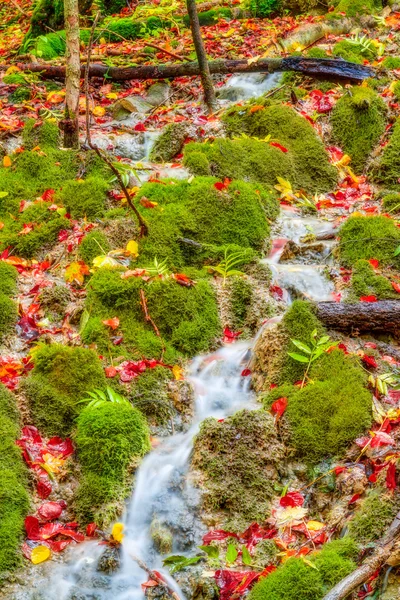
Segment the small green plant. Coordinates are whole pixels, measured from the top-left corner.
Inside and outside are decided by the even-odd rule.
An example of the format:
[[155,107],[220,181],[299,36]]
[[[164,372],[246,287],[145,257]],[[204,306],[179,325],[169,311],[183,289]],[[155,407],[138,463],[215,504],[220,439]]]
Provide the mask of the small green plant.
[[181,555],[174,555],[168,557],[163,560],[163,565],[168,567],[171,574],[180,571],[186,567],[191,565],[196,564],[205,557],[200,556],[188,557]]
[[157,257],[156,257],[152,266],[148,267],[144,267],[145,270],[150,276],[155,277],[155,276],[168,277],[170,274],[170,272],[167,265],[167,258],[162,261],[158,261]]
[[361,51],[362,53],[366,53],[372,49],[372,40],[367,37],[368,36],[362,35],[364,36],[359,36],[359,33],[352,38],[348,40],[347,39],[348,43],[361,47]]
[[288,352],[289,356],[296,361],[307,364],[302,381],[301,387],[303,387],[307,378],[311,364],[315,361],[329,348],[337,345],[339,342],[332,342],[328,335],[323,336],[317,340],[317,329],[314,329],[310,336],[310,346],[298,340],[291,340],[292,344],[301,350],[305,354],[301,354],[293,352]]
[[[140,180],[137,171],[129,164],[118,162],[113,162],[113,167],[118,170],[122,180],[123,184],[127,187],[129,186],[130,178],[133,176]],[[109,183],[113,183],[118,180],[115,175],[109,179]]]
[[109,402],[117,404],[130,404],[128,400],[108,386],[107,386],[104,391],[97,389],[90,391],[86,392],[90,398],[85,398],[77,403],[87,403],[87,407],[94,408],[101,406]]
[[224,259],[217,265],[213,267],[209,267],[210,270],[222,276],[223,278],[223,284],[225,287],[226,278],[231,276],[238,275],[243,275],[244,273],[233,268],[238,265],[243,263],[245,259],[246,254],[244,251],[230,252],[226,248],[224,254]]

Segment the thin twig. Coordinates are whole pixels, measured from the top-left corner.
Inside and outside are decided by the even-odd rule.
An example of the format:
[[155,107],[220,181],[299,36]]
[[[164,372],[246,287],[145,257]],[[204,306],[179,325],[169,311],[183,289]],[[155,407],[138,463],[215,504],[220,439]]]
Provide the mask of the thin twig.
[[159,586],[164,588],[171,597],[175,600],[181,600],[178,594],[158,575],[147,566],[144,562],[134,555],[130,554],[128,555],[138,564],[140,568],[144,570],[152,580],[156,582]]
[[16,1],[17,0],[10,0],[10,1],[15,7],[20,12],[25,16],[28,16],[28,13],[27,13],[20,7]]
[[106,154],[101,151],[91,140],[90,129],[89,92],[89,74],[91,54],[95,29],[100,13],[98,12],[92,25],[87,52],[87,63],[85,69],[84,85],[85,89],[86,119],[86,137],[88,145],[92,150],[94,150],[101,160],[106,163],[115,176],[116,179],[126,199],[129,206],[135,214],[138,220],[140,227],[140,235],[143,236],[148,234],[148,226],[132,200],[128,190],[123,181],[120,173]]
[[174,53],[167,50],[153,43],[146,42],[146,47],[151,47],[160,51],[178,60],[183,61],[190,61],[190,59],[186,58]]
[[162,337],[157,326],[149,313],[148,309],[147,300],[145,295],[144,290],[141,289],[140,292],[141,304],[145,317],[146,321],[150,322],[156,334],[160,339],[162,343],[162,351],[161,360],[162,360],[165,350],[165,345]]

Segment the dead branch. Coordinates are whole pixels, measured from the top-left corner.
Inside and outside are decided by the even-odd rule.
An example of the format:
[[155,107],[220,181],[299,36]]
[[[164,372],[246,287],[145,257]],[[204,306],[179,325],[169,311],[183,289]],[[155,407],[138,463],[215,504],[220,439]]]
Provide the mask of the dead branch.
[[140,292],[141,305],[144,313],[145,319],[148,322],[150,322],[156,334],[160,339],[162,343],[162,356],[161,354],[162,358],[165,352],[165,345],[163,339],[157,326],[153,320],[148,310],[147,300],[143,289],[141,289]]
[[146,42],[146,47],[150,47],[155,49],[180,61],[187,61],[188,59],[179,55],[169,51],[164,48],[153,43]]
[[370,303],[366,302],[358,302],[353,304],[332,302],[320,302],[316,304],[318,318],[329,328],[344,331],[352,331],[356,330],[360,332],[371,331],[382,331],[391,332],[395,334],[400,332],[400,301],[396,300],[391,301],[387,300]]
[[158,585],[166,590],[167,593],[175,600],[181,600],[178,594],[162,579],[153,571],[141,560],[137,557],[135,555],[129,554],[132,559],[138,564],[140,568],[144,570],[153,581],[157,582]]
[[95,30],[100,14],[100,12],[98,12],[92,26],[87,53],[87,62],[84,74],[85,104],[86,114],[86,138],[89,147],[94,150],[101,160],[106,163],[115,176],[118,183],[126,199],[129,206],[135,214],[138,220],[140,227],[140,235],[143,236],[148,234],[148,227],[142,216],[133,202],[128,190],[123,181],[120,173],[108,157],[105,152],[103,152],[91,141],[90,126],[90,119],[89,84],[89,68]]
[[343,600],[349,596],[355,589],[365,582],[389,559],[400,532],[400,511],[390,526],[384,537],[379,540],[376,544],[376,549],[372,555],[365,560],[363,564],[337,584],[330,592],[324,596],[323,600]]

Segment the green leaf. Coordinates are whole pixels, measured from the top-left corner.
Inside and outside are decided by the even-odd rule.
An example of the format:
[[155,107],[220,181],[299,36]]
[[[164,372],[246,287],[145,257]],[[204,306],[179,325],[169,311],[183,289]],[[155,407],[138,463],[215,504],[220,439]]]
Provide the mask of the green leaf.
[[217,546],[209,545],[203,545],[197,547],[206,553],[209,558],[219,558],[219,549]]
[[292,358],[298,362],[307,363],[309,362],[309,358],[303,355],[297,354],[299,353],[294,353],[288,352],[287,354]]
[[167,558],[163,560],[163,566],[169,566],[170,573],[172,574],[183,569],[189,565],[197,563],[204,558],[200,556],[191,557],[187,557],[179,555],[174,555]]
[[327,343],[330,339],[331,338],[327,335],[322,337],[317,341],[317,345],[319,346]]
[[298,340],[291,340],[292,343],[298,348],[307,354],[311,354],[312,350],[305,344]]
[[231,543],[230,543],[227,548],[226,556],[225,559],[227,564],[231,564],[235,562],[237,558],[238,554],[238,551],[235,544]]
[[394,256],[398,256],[400,253],[400,245],[395,249],[394,254]]
[[4,198],[4,197],[8,196],[9,193],[4,191],[1,191],[0,194],[0,198]]
[[245,545],[243,545],[242,548],[242,563],[245,565],[250,566],[252,563],[252,558],[249,551]]

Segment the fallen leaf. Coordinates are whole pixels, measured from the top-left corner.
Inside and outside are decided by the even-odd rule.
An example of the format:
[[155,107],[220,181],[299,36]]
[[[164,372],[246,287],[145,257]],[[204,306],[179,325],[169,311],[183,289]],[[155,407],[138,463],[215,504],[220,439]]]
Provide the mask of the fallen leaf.
[[121,523],[115,523],[112,528],[111,536],[115,542],[122,543],[124,536],[123,529],[124,531],[124,525]]
[[120,321],[118,317],[114,317],[106,320],[103,320],[102,323],[106,326],[110,327],[112,330],[116,330],[119,326],[120,325]]
[[286,397],[282,397],[273,402],[270,409],[280,417],[283,415],[286,410],[288,404],[288,400]]
[[7,168],[12,166],[12,161],[10,157],[6,155],[3,159],[3,166]]
[[39,564],[47,560],[51,557],[51,549],[46,546],[40,545],[32,549],[31,556],[31,562],[34,564]]
[[97,106],[93,109],[92,114],[96,117],[102,117],[105,115],[106,111],[104,107],[100,106]]
[[127,243],[126,248],[126,252],[130,255],[134,257],[136,257],[139,255],[138,248],[138,244],[135,240],[131,240]]
[[72,263],[66,268],[64,276],[66,281],[70,283],[76,283],[81,286],[84,282],[84,277],[90,274],[89,267],[82,261],[77,261]]
[[172,369],[172,371],[175,380],[182,380],[184,379],[183,372],[184,372],[182,367],[178,365],[174,365]]

